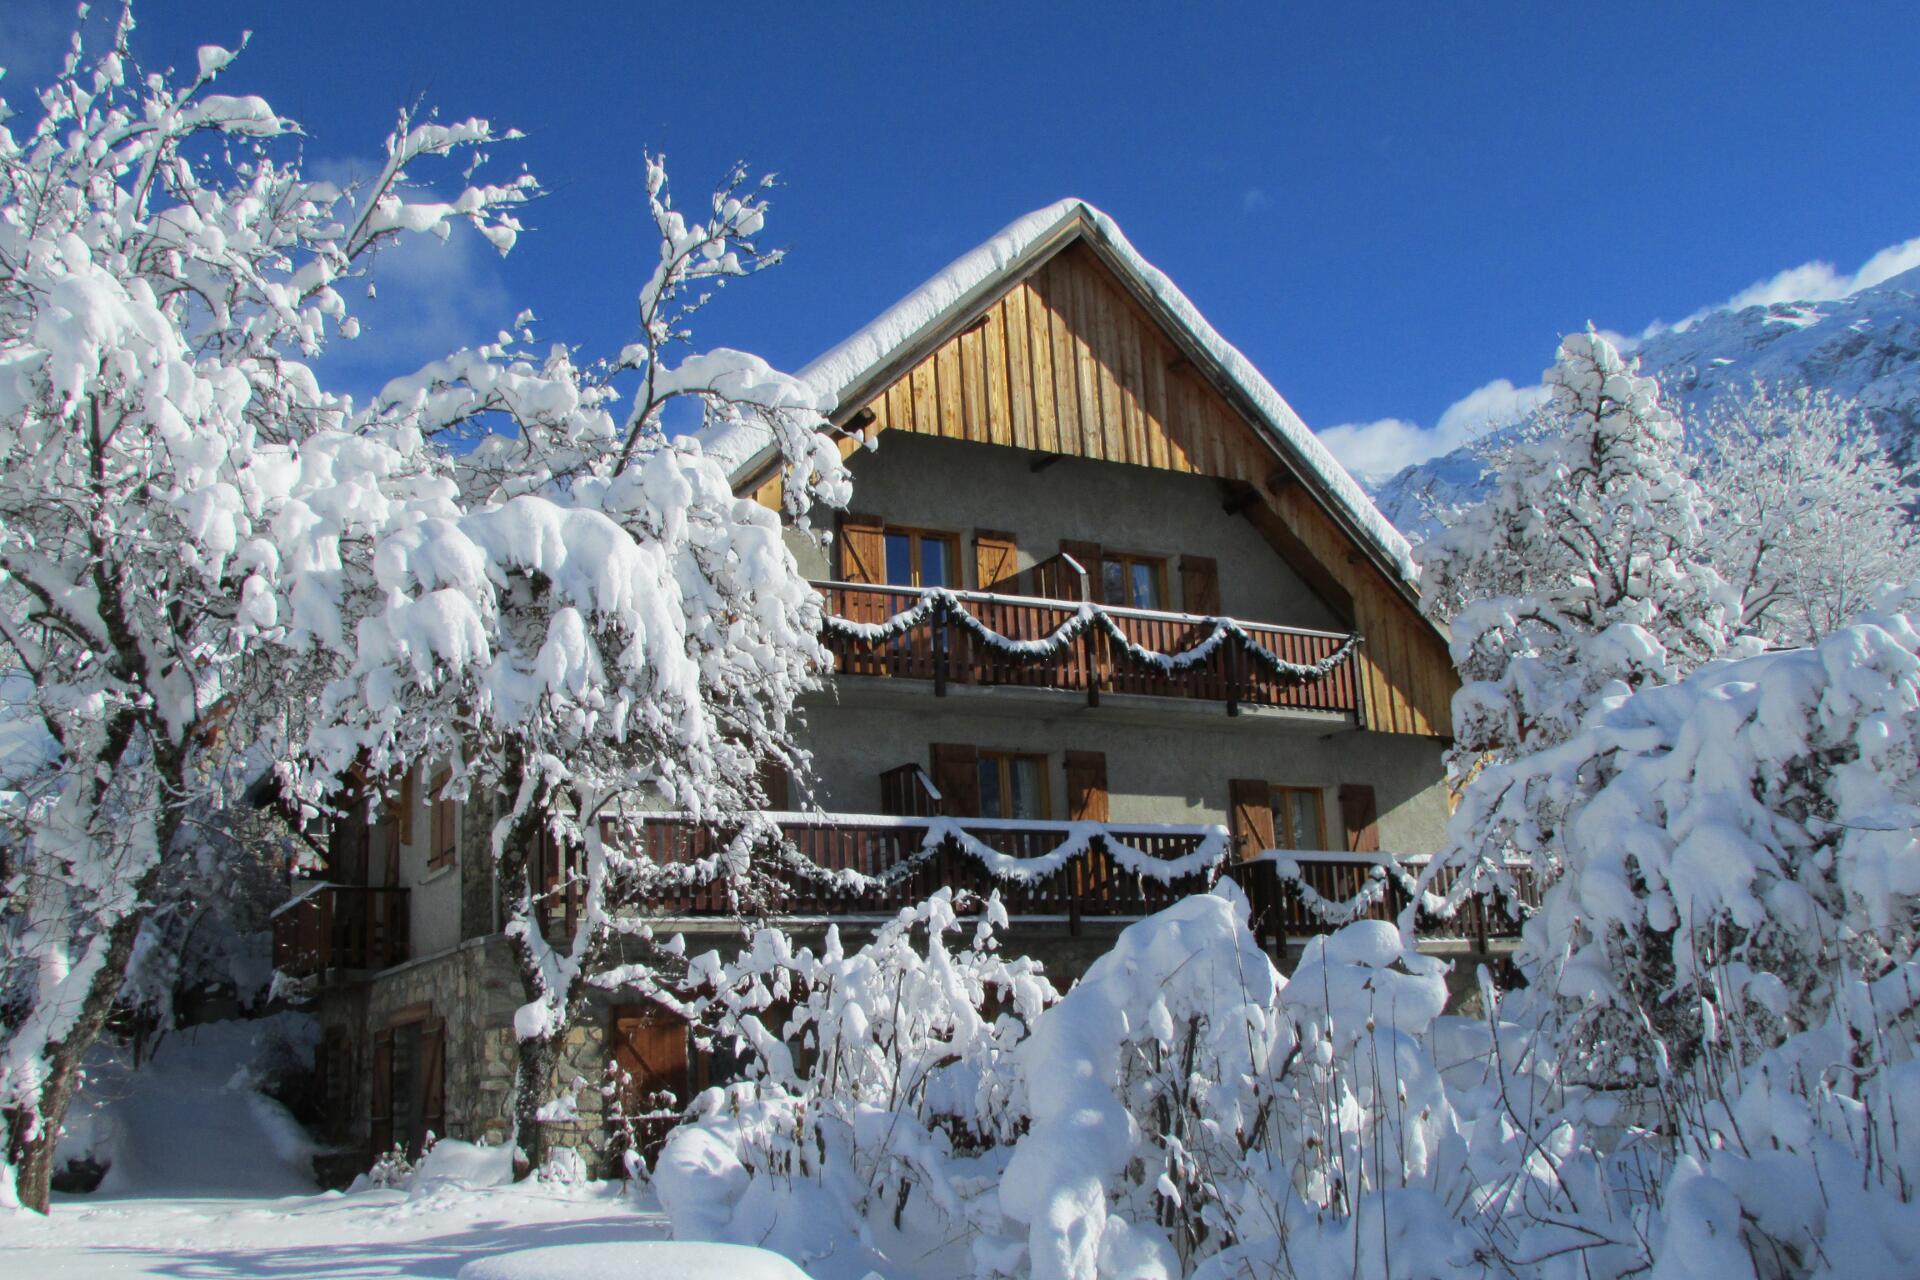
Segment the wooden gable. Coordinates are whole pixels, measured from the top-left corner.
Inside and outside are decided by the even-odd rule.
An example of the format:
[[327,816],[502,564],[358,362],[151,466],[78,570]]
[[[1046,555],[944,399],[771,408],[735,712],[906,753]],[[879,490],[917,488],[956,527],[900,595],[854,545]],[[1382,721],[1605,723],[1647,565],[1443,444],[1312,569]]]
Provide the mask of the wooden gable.
[[[1363,635],[1364,723],[1375,730],[1434,736],[1450,734],[1450,700],[1458,682],[1445,643],[1398,586],[1330,514],[1317,493],[1211,377],[1203,357],[1156,319],[1094,248],[1078,237],[963,315],[931,351],[883,375],[880,386],[841,406],[835,421],[870,432],[892,430],[1213,477],[1221,482],[1224,503],[1248,517],[1290,565]],[[756,494],[765,503],[778,507],[777,479]]]

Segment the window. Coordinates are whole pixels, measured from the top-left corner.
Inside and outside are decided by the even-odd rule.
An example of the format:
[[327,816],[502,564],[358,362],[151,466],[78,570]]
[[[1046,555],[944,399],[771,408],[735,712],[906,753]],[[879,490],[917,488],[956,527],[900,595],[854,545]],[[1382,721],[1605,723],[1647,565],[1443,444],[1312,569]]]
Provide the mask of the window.
[[1050,813],[1045,756],[1036,755],[983,751],[978,756],[979,816],[1013,819],[1046,819]]
[[1275,787],[1271,793],[1276,842],[1280,848],[1296,850],[1321,850],[1326,848],[1321,795],[1318,789],[1291,787]]
[[884,533],[886,582],[890,585],[900,586],[961,588],[962,584],[959,579],[958,537],[954,534],[903,528],[889,527]]
[[1163,558],[1108,552],[1102,558],[1102,593],[1106,604],[1143,609],[1162,609],[1167,599],[1166,582],[1166,562]]

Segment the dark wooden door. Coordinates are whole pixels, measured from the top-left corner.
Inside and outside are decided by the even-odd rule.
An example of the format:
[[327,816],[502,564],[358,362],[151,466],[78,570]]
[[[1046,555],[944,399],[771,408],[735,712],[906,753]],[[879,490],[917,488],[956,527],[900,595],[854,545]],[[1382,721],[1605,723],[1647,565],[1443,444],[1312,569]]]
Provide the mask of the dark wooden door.
[[657,1005],[618,1006],[612,1013],[610,1031],[611,1059],[627,1076],[618,1101],[621,1114],[634,1119],[633,1135],[642,1155],[651,1164],[677,1120],[677,1113],[689,1100],[689,1069],[688,1032],[685,1020]]

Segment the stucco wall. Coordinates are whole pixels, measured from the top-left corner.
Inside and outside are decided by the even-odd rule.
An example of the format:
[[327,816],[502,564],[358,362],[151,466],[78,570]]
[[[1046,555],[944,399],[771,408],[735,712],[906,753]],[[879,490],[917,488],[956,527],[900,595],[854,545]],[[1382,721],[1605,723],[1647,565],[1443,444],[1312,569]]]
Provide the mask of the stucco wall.
[[1330,844],[1339,842],[1337,787],[1344,782],[1374,786],[1383,848],[1404,854],[1435,851],[1447,820],[1441,743],[1436,740],[1355,730],[1332,722],[1310,725],[1263,716],[1113,706],[1088,708],[1078,696],[959,692],[943,700],[931,697],[930,686],[902,683],[899,691],[844,690],[839,704],[824,696],[808,705],[805,740],[813,752],[820,806],[836,812],[878,813],[881,771],[910,761],[927,767],[931,743],[964,743],[991,749],[1047,754],[1053,817],[1065,818],[1064,751],[1101,751],[1106,757],[1111,813],[1114,822],[1225,823],[1230,779],[1259,778],[1274,784],[1321,788]]
[[[1167,560],[1170,607],[1181,608],[1177,558],[1184,553],[1211,557],[1218,561],[1222,611],[1242,619],[1314,628],[1340,629],[1337,617],[1296,575],[1246,518],[1223,511],[1220,487],[1210,478],[1066,457],[1035,473],[1031,464],[1042,456],[1029,451],[901,433],[881,433],[877,449],[856,451],[849,463],[854,477],[853,509],[894,523],[960,534],[966,587],[975,587],[971,532],[979,527],[1015,535],[1021,570],[1058,553],[1062,539],[1094,541],[1111,550],[1162,556]],[[829,575],[830,554],[799,534],[790,540],[810,578]]]

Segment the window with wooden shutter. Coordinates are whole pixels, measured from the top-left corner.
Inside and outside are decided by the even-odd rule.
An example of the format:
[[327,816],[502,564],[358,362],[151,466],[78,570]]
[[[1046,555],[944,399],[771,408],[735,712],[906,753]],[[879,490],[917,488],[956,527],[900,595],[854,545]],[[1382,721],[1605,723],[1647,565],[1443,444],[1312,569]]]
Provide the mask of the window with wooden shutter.
[[1381,851],[1377,825],[1377,809],[1374,787],[1364,784],[1343,784],[1339,790],[1339,799],[1348,852],[1375,853]]
[[372,1154],[377,1157],[391,1150],[394,1144],[393,1119],[393,1031],[388,1029],[374,1033],[370,1088],[370,1142]]
[[1067,751],[1065,755],[1065,771],[1067,790],[1068,819],[1078,821],[1107,822],[1110,818],[1106,760],[1104,753],[1089,751]]
[[1270,783],[1263,780],[1230,780],[1230,826],[1237,856],[1243,860],[1276,846]]
[[837,576],[842,582],[884,584],[886,580],[884,525],[877,517],[842,512],[838,522],[838,561]]
[[1100,598],[1108,605],[1154,610],[1167,608],[1166,565],[1165,558],[1134,553],[1121,553],[1108,550],[1099,563]]
[[1316,788],[1277,786],[1271,790],[1275,843],[1272,847],[1294,850],[1325,850],[1328,845],[1326,834],[1321,791]]
[[887,525],[883,532],[883,581],[890,586],[962,588],[958,536],[949,532]]
[[978,801],[977,816],[1006,819],[1047,819],[1051,816],[1050,793],[1046,756],[1039,754],[981,750],[977,754]]
[[[1106,603],[1102,582],[1102,549],[1099,543],[1062,539],[1060,546],[1061,552],[1079,563],[1085,572],[1089,600],[1094,603]],[[1055,598],[1069,598],[1077,593],[1078,581],[1072,583],[1073,592]]]
[[981,529],[974,532],[976,581],[977,590],[990,592],[1017,593],[1017,545],[1013,534]]
[[1181,607],[1186,613],[1209,617],[1219,615],[1221,611],[1217,562],[1212,557],[1182,555],[1179,564],[1182,598]]
[[980,817],[980,799],[978,770],[979,752],[975,746],[966,744],[933,744],[931,748],[932,773],[935,785],[942,795],[940,810],[944,816]]

